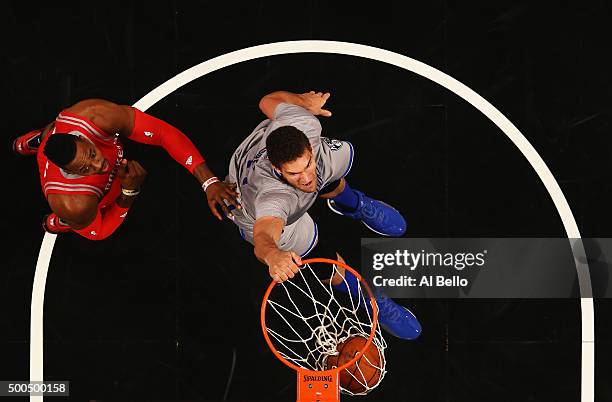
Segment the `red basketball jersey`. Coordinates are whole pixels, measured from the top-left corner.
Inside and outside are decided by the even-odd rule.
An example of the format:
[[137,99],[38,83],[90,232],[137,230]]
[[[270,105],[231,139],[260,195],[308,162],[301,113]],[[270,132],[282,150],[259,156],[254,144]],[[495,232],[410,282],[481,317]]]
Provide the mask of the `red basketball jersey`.
[[[38,150],[37,159],[42,189],[46,198],[51,194],[70,194],[95,195],[99,200],[99,208],[104,208],[114,202],[120,194],[121,187],[119,182],[116,178],[117,171],[123,158],[123,148],[117,135],[113,135],[103,131],[87,119],[71,113],[62,111],[56,119],[54,127],[43,140]],[[108,173],[84,176],[68,173],[47,159],[43,152],[44,148],[49,137],[57,133],[62,133],[74,135],[84,138],[95,144],[112,167]]]

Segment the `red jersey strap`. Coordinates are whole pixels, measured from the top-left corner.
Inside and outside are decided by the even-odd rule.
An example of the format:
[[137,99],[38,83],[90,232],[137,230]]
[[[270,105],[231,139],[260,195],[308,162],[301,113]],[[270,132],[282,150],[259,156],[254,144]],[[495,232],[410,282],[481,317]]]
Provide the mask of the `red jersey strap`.
[[163,121],[154,117],[144,113],[133,107],[135,115],[134,128],[129,138],[134,141],[146,144],[160,146],[176,161],[187,169],[192,173],[196,166],[204,162],[204,159],[189,138],[178,129]]
[[73,231],[91,240],[103,240],[112,234],[123,222],[128,212],[129,208],[120,207],[117,203],[114,203],[110,206],[102,211],[98,209],[97,214],[93,222],[88,226],[82,229]]
[[82,183],[74,184],[67,183],[56,181],[48,181],[43,184],[43,191],[46,198],[50,194],[56,194],[93,195],[97,196],[100,200],[103,196],[103,191],[99,188],[95,186]]

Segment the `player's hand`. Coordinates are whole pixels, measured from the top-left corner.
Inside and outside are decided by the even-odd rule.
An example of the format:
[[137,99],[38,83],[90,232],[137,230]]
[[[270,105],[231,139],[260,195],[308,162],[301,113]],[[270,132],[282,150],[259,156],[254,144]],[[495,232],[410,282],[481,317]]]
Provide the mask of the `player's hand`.
[[273,252],[267,257],[265,261],[269,268],[269,273],[272,279],[278,283],[280,283],[294,277],[295,274],[299,272],[299,269],[298,265],[302,265],[302,261],[299,255],[292,251],[282,251],[278,250],[278,251]]
[[224,201],[226,200],[229,204],[239,209],[241,208],[240,204],[237,199],[238,195],[239,195],[236,190],[236,184],[230,184],[220,181],[210,185],[206,190],[206,194],[209,207],[214,216],[221,220],[223,219],[217,208],[218,204],[226,215],[231,217],[232,215],[229,209]]
[[123,159],[119,167],[118,172],[118,177],[120,181],[122,188],[129,190],[139,190],[143,183],[147,175],[147,171],[136,161],[130,161]]
[[319,115],[329,117],[333,114],[328,110],[322,108],[325,104],[330,95],[329,91],[325,93],[321,92],[317,92],[311,91],[300,95],[306,104],[306,108],[314,115]]

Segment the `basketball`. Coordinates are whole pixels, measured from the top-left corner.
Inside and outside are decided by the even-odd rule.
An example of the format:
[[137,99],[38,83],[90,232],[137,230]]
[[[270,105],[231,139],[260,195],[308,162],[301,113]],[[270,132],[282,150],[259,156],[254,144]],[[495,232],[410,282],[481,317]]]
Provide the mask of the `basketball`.
[[[384,361],[381,361],[382,357],[376,345],[372,342],[362,356],[351,366],[343,370],[339,374],[339,382],[341,387],[348,391],[355,394],[366,393],[379,382],[382,373],[381,368],[384,367]],[[326,369],[330,369],[341,366],[353,359],[358,352],[365,346],[367,339],[360,336],[352,336],[337,345],[338,355],[328,357],[326,361]]]

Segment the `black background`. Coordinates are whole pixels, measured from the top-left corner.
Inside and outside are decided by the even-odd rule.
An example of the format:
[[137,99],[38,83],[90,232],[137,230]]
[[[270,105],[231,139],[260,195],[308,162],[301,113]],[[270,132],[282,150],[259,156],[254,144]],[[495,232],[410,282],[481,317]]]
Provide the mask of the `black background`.
[[[610,237],[610,105],[612,60],[609,49],[611,6],[605,2],[449,2],[373,2],[365,7],[343,2],[297,1],[106,3],[88,5],[73,3],[37,8],[30,3],[13,1],[3,6],[2,25],[5,200],[3,219],[7,260],[0,272],[0,379],[28,379],[29,311],[34,268],[42,236],[40,221],[48,211],[33,158],[20,158],[9,154],[13,137],[52,121],[60,110],[80,100],[95,96],[130,105],[166,80],[202,61],[249,46],[285,40],[320,39],[353,42],[387,49],[420,60],[456,78],[490,101],[520,129],[546,162],[567,197],[583,237]],[[49,272],[45,297],[45,380],[71,380],[71,399],[292,400],[295,390],[294,374],[272,356],[261,336],[258,318],[259,303],[268,280],[266,268],[254,259],[251,246],[241,240],[232,223],[215,221],[195,180],[161,150],[127,142],[128,158],[139,160],[149,172],[145,187],[124,225],[107,241],[94,242],[72,235],[58,236]],[[550,197],[526,159],[495,125],[459,97],[415,74],[379,62],[340,55],[302,54],[264,58],[235,65],[198,79],[172,93],[148,111],[187,132],[218,176],[226,174],[229,155],[263,118],[257,107],[260,97],[274,90],[332,92],[328,105],[334,116],[323,120],[324,135],[350,140],[356,147],[355,163],[348,179],[352,186],[396,206],[406,216],[409,237],[564,237],[566,233]],[[421,401],[578,401],[580,396],[580,305],[578,300],[469,301],[403,300],[423,324],[423,335],[414,343],[388,338],[388,377],[367,399]],[[314,210],[321,227],[321,240],[336,243],[350,261],[358,261],[359,238],[373,235],[358,223],[335,216],[320,204]],[[596,300],[596,401],[612,401],[610,351],[610,303]]]

